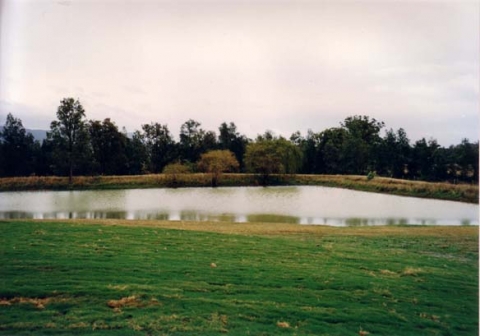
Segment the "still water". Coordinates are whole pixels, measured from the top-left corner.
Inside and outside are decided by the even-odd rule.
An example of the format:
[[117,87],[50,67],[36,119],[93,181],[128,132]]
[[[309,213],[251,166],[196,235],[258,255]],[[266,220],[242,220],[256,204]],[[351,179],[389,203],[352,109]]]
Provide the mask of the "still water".
[[184,220],[243,222],[282,222],[302,224],[316,224],[337,226],[356,225],[374,225],[415,224],[438,225],[479,225],[479,206],[474,204],[404,197],[314,186],[300,186],[298,187],[251,187],[160,189],[105,190],[85,191],[57,191],[11,192],[0,193],[0,219],[27,218],[41,219],[96,218]]

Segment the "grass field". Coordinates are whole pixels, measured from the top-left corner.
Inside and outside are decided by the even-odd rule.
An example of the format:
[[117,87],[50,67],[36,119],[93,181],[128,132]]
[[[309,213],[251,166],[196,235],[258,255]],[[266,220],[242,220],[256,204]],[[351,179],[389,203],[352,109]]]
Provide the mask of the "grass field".
[[407,227],[399,226],[340,228],[283,224],[250,224],[138,221],[83,221],[64,222],[0,221],[0,334],[5,335],[179,335],[281,335],[478,335],[478,227]]
[[[270,179],[270,185],[314,185],[345,188],[350,189],[407,196],[448,200],[474,203],[478,204],[479,198],[479,188],[477,184],[463,184],[435,183],[379,177],[369,180],[364,176],[346,175],[272,175]],[[199,173],[197,174],[177,174],[175,178],[171,175],[159,174],[128,176],[80,176],[74,177],[71,186],[68,182],[68,177],[42,177],[36,176],[28,177],[0,178],[0,191],[41,190],[58,190],[113,189],[144,188],[183,187],[211,187],[211,175]],[[251,174],[223,174],[219,181],[219,186],[259,186],[259,176]]]

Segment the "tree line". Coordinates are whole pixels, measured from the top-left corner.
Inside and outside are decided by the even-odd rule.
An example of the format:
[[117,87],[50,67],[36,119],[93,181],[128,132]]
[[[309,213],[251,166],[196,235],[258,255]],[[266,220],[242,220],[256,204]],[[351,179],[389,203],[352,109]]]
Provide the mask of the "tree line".
[[211,172],[214,176],[212,184],[221,172],[228,171],[257,173],[266,180],[270,174],[365,174],[407,179],[478,183],[479,144],[463,139],[460,144],[442,148],[436,140],[423,138],[412,144],[403,128],[397,130],[387,129],[382,137],[381,132],[385,127],[384,123],[373,118],[357,115],[346,118],[339,126],[318,132],[310,131],[305,135],[297,132],[286,138],[267,131],[252,140],[238,132],[235,123],[221,123],[217,132],[204,130],[199,122],[191,119],[180,126],[179,142],[175,140],[168,126],[155,122],[143,125],[130,136],[109,118],[102,120],[87,120],[85,111],[78,99],[66,98],[61,101],[56,114],[56,120],[52,121],[46,139],[40,142],[24,129],[21,119],[8,114],[4,127],[0,131],[0,176],[5,177],[37,175],[41,176],[52,175],[64,176],[85,175],[133,175],[155,173]]

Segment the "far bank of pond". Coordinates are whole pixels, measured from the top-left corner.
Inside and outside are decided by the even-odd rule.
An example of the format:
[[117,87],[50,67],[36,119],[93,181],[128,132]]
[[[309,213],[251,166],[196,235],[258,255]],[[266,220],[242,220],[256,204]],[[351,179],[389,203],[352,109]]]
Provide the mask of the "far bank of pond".
[[422,199],[318,186],[276,186],[268,187],[178,188],[123,189],[109,190],[3,192],[0,198],[0,219],[109,219],[187,221],[246,223],[283,223],[338,226],[405,225],[478,225],[479,205],[441,200]]
[[[271,175],[268,180],[268,186],[305,186],[309,185],[333,187],[396,195],[456,201],[478,204],[479,198],[479,187],[475,184],[470,185],[464,184],[436,183],[379,177],[369,180],[365,176],[343,175]],[[212,178],[210,174],[197,173],[195,174],[158,174],[127,176],[82,176],[74,177],[73,183],[69,185],[67,177],[42,177],[38,176],[9,178],[0,178],[0,192],[11,191],[52,190],[100,190],[123,189],[202,187],[211,187]],[[220,187],[247,186],[261,186],[263,177],[253,174],[221,174],[218,185]]]

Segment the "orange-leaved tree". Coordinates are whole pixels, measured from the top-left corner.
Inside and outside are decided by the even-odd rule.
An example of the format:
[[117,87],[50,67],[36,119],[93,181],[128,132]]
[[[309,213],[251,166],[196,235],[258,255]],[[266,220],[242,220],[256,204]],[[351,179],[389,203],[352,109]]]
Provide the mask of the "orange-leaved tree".
[[227,172],[233,172],[237,170],[240,165],[232,152],[228,150],[212,150],[201,155],[200,159],[197,163],[198,168],[202,171],[212,174],[212,187],[217,187],[219,179],[222,173]]

